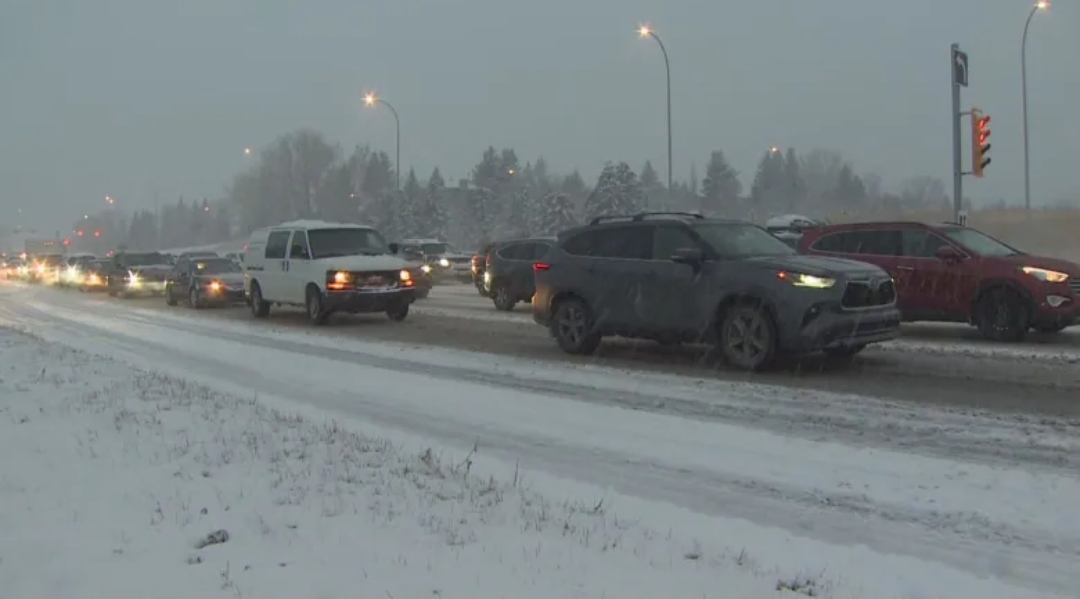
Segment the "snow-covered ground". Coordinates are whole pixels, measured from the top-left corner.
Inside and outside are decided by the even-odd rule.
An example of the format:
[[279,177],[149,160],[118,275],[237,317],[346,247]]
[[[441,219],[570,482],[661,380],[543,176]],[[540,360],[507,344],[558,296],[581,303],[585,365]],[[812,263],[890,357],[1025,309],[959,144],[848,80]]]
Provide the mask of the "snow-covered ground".
[[0,582],[3,598],[80,597],[430,597],[471,599],[477,597],[764,597],[787,585],[802,593],[827,590],[825,572],[790,569],[770,558],[742,551],[736,538],[693,539],[620,518],[602,494],[578,497],[543,495],[532,490],[528,473],[506,480],[472,473],[470,456],[446,457],[437,451],[405,452],[387,439],[366,438],[333,421],[311,421],[176,378],[144,371],[0,328]]
[[[18,290],[2,297],[0,323],[24,327],[58,344],[109,355],[112,362],[5,333],[0,363],[0,472],[0,582],[20,575],[17,596],[61,595],[68,588],[33,585],[61,571],[80,595],[138,596],[137,580],[119,580],[102,564],[153,574],[174,597],[223,587],[227,593],[321,596],[482,596],[544,597],[770,597],[780,585],[831,597],[1072,597],[1079,582],[1080,528],[1076,427],[1050,420],[1010,419],[893,405],[870,398],[771,387],[629,373],[601,367],[565,367],[494,356],[283,332],[265,324],[206,322],[193,315],[165,317],[124,310],[64,308]],[[196,551],[192,542],[220,528],[231,533],[227,543]],[[138,539],[135,549],[113,555],[117,539]],[[432,447],[440,465],[436,475],[425,449]],[[41,563],[73,562],[42,574]]]

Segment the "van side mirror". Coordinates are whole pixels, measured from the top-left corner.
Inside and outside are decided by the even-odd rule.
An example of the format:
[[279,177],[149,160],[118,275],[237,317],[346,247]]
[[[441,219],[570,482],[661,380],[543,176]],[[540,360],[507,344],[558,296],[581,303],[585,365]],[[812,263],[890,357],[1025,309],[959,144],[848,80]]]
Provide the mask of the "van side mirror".
[[389,243],[388,248],[391,254],[397,254],[399,253],[400,247],[398,243]]
[[704,251],[699,248],[679,248],[672,253],[671,260],[676,263],[688,265],[697,268],[704,262],[705,258]]
[[946,245],[938,248],[935,252],[935,257],[943,261],[952,263],[960,261],[962,259],[962,255],[957,250],[951,246]]

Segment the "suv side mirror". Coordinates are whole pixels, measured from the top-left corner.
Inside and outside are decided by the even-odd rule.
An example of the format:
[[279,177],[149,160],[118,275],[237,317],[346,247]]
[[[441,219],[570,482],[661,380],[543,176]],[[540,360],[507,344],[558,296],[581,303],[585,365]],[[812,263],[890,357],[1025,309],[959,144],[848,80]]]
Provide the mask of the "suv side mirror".
[[935,257],[943,261],[952,263],[957,262],[962,259],[962,255],[957,250],[951,246],[946,245],[938,248],[935,252]]
[[399,253],[400,247],[398,243],[389,243],[388,248],[391,254],[397,254]]
[[672,253],[671,260],[676,263],[688,265],[697,268],[705,259],[704,251],[699,248],[679,248]]

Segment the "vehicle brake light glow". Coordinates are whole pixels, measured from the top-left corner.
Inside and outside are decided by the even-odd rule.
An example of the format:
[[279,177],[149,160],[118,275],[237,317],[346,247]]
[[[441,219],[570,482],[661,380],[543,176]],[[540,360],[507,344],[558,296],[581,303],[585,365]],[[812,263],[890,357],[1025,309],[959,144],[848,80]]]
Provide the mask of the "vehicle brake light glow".
[[550,269],[550,264],[541,261],[533,262],[533,271],[545,271]]

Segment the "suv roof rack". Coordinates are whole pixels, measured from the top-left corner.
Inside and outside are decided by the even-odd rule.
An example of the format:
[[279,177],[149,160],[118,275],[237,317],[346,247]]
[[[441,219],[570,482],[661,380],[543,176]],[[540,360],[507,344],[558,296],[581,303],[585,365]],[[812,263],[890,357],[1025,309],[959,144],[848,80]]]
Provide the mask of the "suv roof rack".
[[629,220],[635,222],[639,222],[652,217],[677,217],[699,219],[706,218],[701,213],[691,212],[665,211],[656,211],[654,212],[642,212],[632,215],[610,215],[594,217],[589,223],[590,226],[610,221],[620,221]]

